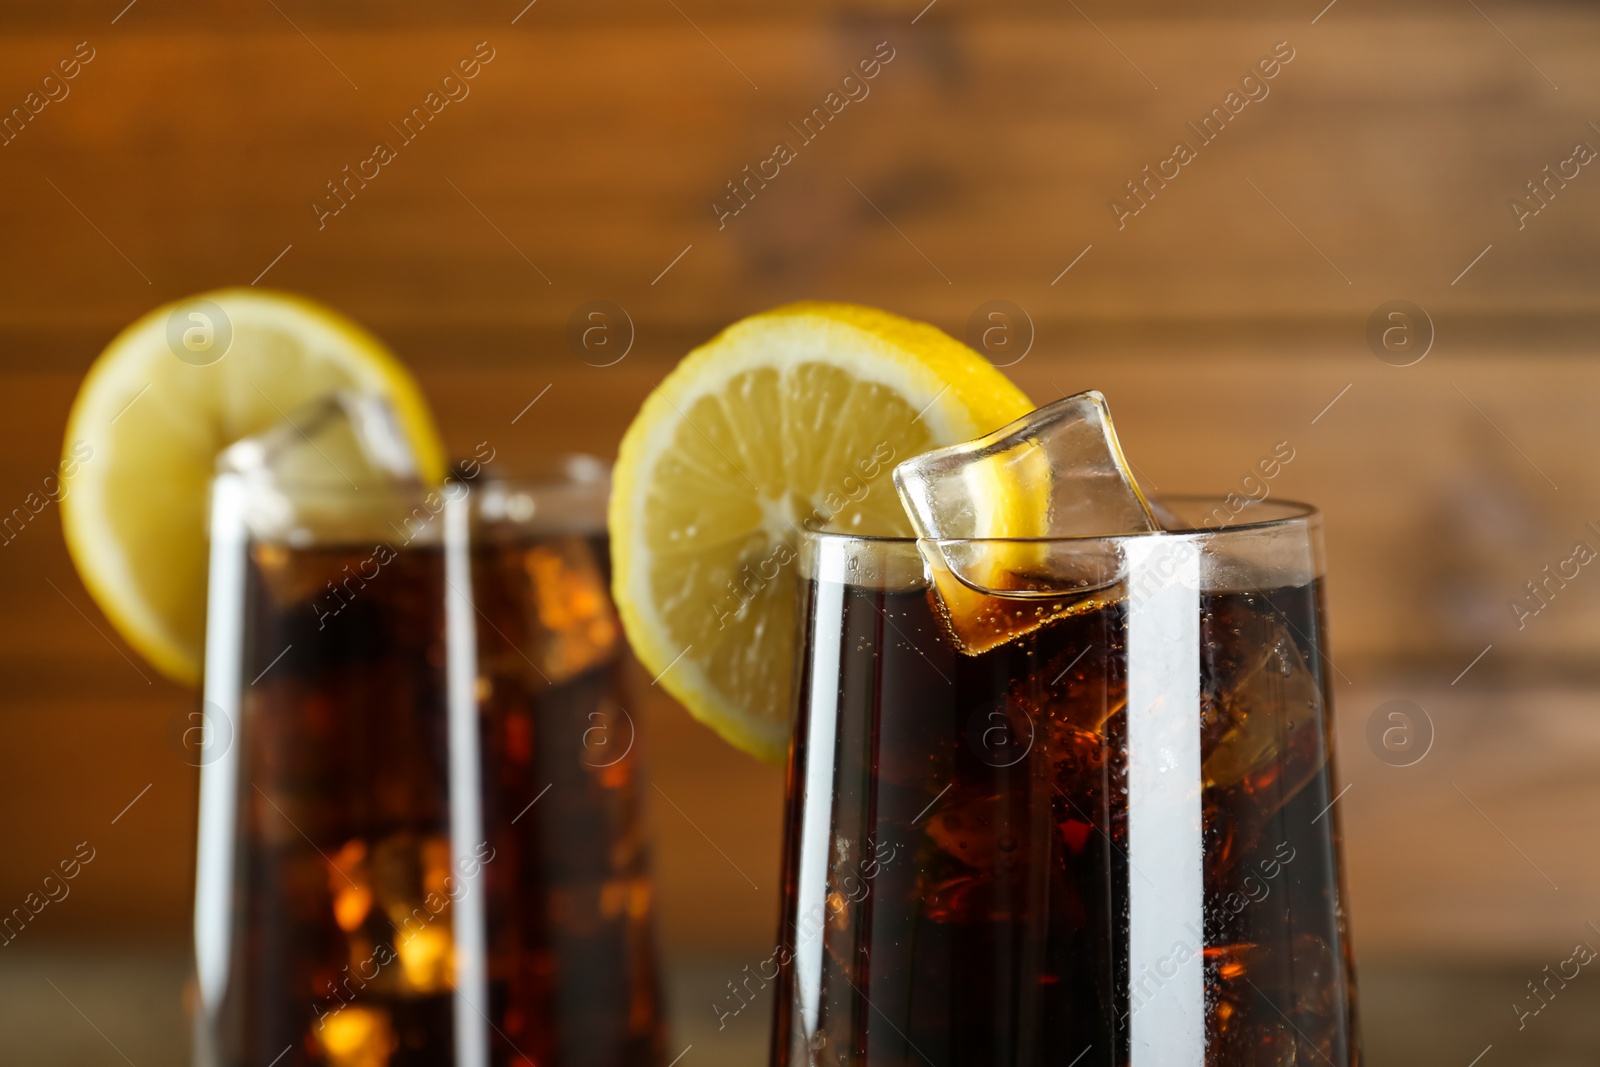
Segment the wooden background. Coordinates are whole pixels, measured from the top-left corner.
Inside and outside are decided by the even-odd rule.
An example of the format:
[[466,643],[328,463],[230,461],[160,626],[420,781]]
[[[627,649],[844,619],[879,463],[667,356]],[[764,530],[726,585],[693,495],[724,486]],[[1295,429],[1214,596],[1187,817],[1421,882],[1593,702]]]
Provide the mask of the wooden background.
[[[1600,167],[1586,166],[1521,230],[1507,202],[1582,141],[1600,149],[1600,13],[1581,3],[1145,3],[664,0],[352,3],[73,1],[0,10],[0,109],[14,106],[84,40],[96,56],[0,156],[0,511],[18,503],[53,470],[67,411],[83,371],[116,330],[162,300],[252,280],[322,298],[374,327],[418,373],[456,450],[488,437],[512,459],[574,448],[608,456],[637,405],[676,358],[735,317],[794,298],[847,298],[927,319],[960,336],[973,309],[993,298],[1020,304],[1035,325],[1034,348],[1008,372],[1038,400],[1094,386],[1110,397],[1130,456],[1159,490],[1228,491],[1281,440],[1297,452],[1272,489],[1325,507],[1356,942],[1366,959],[1556,961],[1568,956],[1600,883],[1600,727],[1595,726],[1600,579],[1585,572],[1521,631],[1507,602],[1600,525]],[[0,552],[0,905],[9,910],[76,841],[93,840],[101,858],[25,935],[38,946],[182,945],[188,921],[195,782],[165,740],[193,694],[141,678],[74,576],[51,512]],[[781,775],[731,752],[673,707],[659,704],[644,716],[653,779],[683,812],[655,805],[664,941],[675,959],[764,957],[775,916]],[[1109,204],[1283,40],[1295,59],[1122,230]],[[883,41],[895,57],[825,132],[720,230],[710,205]],[[311,204],[483,40],[495,57],[415,141],[319,230]],[[1387,767],[1366,745],[1368,716],[1393,697],[1417,700],[1433,719],[1436,746],[1416,768]],[[595,369],[566,348],[566,319],[593,298],[626,307],[638,338],[621,364]],[[1379,361],[1364,340],[1370,314],[1395,298],[1425,307],[1436,334],[1427,358],[1406,368]]]

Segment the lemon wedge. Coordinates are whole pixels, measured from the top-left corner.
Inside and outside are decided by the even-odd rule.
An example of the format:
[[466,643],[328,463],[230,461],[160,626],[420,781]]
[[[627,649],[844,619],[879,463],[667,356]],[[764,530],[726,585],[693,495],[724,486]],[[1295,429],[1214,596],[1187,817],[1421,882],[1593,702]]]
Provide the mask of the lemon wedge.
[[647,670],[695,716],[742,750],[771,761],[784,758],[791,730],[790,683],[796,651],[796,552],[801,529],[809,527],[876,536],[910,535],[911,528],[889,478],[895,463],[929,449],[969,440],[1019,417],[1034,407],[1024,394],[980,355],[936,329],[873,308],[808,301],[743,319],[688,355],[647,399],[621,442],[609,512],[616,600],[628,638]]
[[[124,330],[93,363],[70,412],[63,449],[61,515],[67,546],[86,588],[122,636],[156,668],[175,681],[191,684],[199,678],[204,630],[207,492],[217,453],[236,440],[275,426],[302,404],[343,388],[378,394],[391,402],[425,479],[439,481],[444,471],[443,451],[423,397],[412,377],[378,339],[348,318],[303,298],[253,289],[231,289],[204,294],[155,309]],[[353,457],[338,463],[345,477],[362,478]]]

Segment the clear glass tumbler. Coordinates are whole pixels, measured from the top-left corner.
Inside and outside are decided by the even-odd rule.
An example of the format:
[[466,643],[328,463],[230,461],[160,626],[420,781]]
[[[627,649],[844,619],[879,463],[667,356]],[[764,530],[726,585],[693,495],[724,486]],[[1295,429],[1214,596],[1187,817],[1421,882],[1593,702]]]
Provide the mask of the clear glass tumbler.
[[801,552],[804,645],[790,774],[773,1064],[984,1067],[1350,1067],[1358,1062],[1354,987],[1343,900],[1325,649],[1320,518],[1312,508],[1273,501],[1234,516],[1216,500],[1163,500],[1183,528],[1149,535],[1012,542],[922,542],[814,534]]
[[584,478],[535,485],[454,477],[443,490],[292,486],[287,494],[226,473],[214,482],[195,929],[199,1062],[221,1065],[642,1067],[660,1062],[661,1034],[647,849],[639,818],[639,758],[622,688],[625,647],[609,592],[603,467]]

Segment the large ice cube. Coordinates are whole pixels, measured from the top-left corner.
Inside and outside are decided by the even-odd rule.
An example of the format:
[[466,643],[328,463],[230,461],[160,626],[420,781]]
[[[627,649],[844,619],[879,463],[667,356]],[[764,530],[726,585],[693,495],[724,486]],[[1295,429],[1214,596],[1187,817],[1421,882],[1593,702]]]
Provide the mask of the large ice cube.
[[1103,395],[1091,390],[1057,401],[975,441],[925,453],[901,463],[892,474],[938,591],[941,613],[961,649],[975,655],[1070,612],[1095,607],[1094,593],[1111,588],[1121,576],[1120,552],[1095,537],[1156,531],[1161,527],[1131,474],[1118,442]]
[[931,451],[902,462],[893,471],[894,482],[919,537],[939,539],[1099,536],[1153,531],[1160,527],[1131,473],[1116,436],[1104,396],[1091,390],[1051,403],[986,436],[964,444]]
[[383,534],[395,537],[394,523],[404,514],[403,499],[420,491],[419,461],[389,401],[378,395],[339,390],[285,414],[283,421],[259,434],[238,441],[218,455],[217,475],[235,479],[245,487],[246,523],[253,535],[291,542],[339,536],[355,540]]
[[[616,659],[620,644],[620,627],[593,541],[581,535],[558,534],[540,538],[535,544],[511,542],[502,546],[481,546],[474,558],[478,602],[485,612],[502,620],[479,644],[479,654],[492,686],[497,678],[520,679],[520,684],[561,683]],[[592,716],[583,738],[584,758],[594,766],[605,764],[615,753],[589,749],[591,744],[605,746],[610,736],[601,716]],[[528,666],[533,666],[538,679],[526,678]],[[619,752],[627,743],[619,736],[615,749]]]
[[375,480],[415,482],[420,467],[390,402],[379,395],[340,390],[311,402],[285,415],[284,420],[266,431],[236,442],[219,456],[219,469],[249,474],[265,474],[282,484],[325,484],[361,489]]

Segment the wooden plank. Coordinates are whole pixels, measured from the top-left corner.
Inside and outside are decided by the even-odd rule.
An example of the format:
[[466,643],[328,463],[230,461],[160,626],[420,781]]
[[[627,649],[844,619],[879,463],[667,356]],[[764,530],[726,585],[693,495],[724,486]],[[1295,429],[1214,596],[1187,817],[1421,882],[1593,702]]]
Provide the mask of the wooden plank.
[[[66,99],[47,108],[6,153],[0,223],[30,255],[0,263],[0,316],[10,327],[118,326],[160,298],[255,277],[290,244],[268,281],[320,294],[387,330],[438,323],[560,323],[580,299],[603,292],[660,321],[711,323],[796,294],[851,296],[934,318],[999,294],[1065,321],[1312,315],[1358,321],[1383,299],[1408,294],[1439,313],[1594,315],[1594,183],[1580,177],[1520,233],[1506,202],[1581,137],[1595,139],[1584,105],[1600,18],[1554,6],[1519,19],[1521,46],[1567,88],[1558,93],[1474,13],[1385,16],[1359,8],[1299,29],[1276,18],[1136,20],[1115,25],[1122,49],[1163,86],[1158,93],[1083,19],[1018,12],[931,30],[866,22],[709,20],[700,27],[759,84],[758,92],[688,24],[567,24],[499,39],[495,62],[321,232],[310,205],[346,165],[355,165],[478,39],[484,24],[355,32],[329,26],[315,49],[293,30],[136,29],[105,41]],[[1145,164],[1156,164],[1277,40],[1291,39],[1296,56],[1251,108],[1120,231],[1108,206]],[[835,124],[720,231],[710,204],[746,166],[761,161],[879,40],[890,40],[897,57]],[[8,94],[19,99],[71,43],[40,30],[0,42]],[[1057,287],[1048,283],[1089,243],[1096,249]],[[1488,244],[1496,247],[1459,286],[1449,283]],[[696,246],[661,284],[649,284],[682,248]]]

